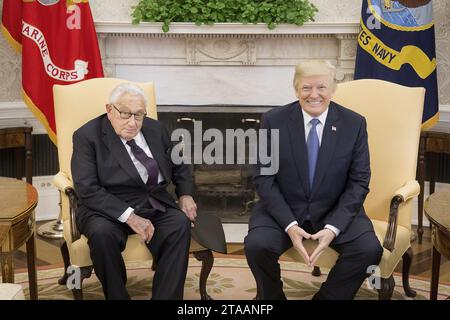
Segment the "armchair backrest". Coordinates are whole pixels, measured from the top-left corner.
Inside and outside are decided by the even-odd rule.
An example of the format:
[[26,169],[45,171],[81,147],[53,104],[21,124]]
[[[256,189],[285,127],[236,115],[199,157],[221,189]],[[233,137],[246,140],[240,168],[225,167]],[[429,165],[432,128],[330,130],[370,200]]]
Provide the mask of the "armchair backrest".
[[[96,78],[69,85],[55,85],[53,89],[55,112],[55,118],[57,134],[57,140],[59,167],[61,172],[65,173],[68,178],[72,179],[71,174],[70,163],[73,149],[72,142],[72,138],[73,132],[90,120],[106,112],[105,106],[108,102],[108,99],[112,89],[121,83],[130,82],[126,80],[113,78]],[[147,113],[149,117],[156,119],[157,113],[156,102],[153,83],[134,83],[141,87],[147,95],[148,99]],[[66,199],[63,198],[63,220],[67,213],[65,209]]]
[[[381,80],[363,79],[342,83],[338,85],[333,101],[357,112],[363,115],[367,121],[371,167],[370,191],[364,205],[369,218],[384,221],[388,221],[390,202],[396,191],[408,182],[415,180],[425,89],[407,87]],[[411,200],[407,205],[402,204],[401,213],[398,218],[398,223],[410,229],[411,225],[412,211]]]

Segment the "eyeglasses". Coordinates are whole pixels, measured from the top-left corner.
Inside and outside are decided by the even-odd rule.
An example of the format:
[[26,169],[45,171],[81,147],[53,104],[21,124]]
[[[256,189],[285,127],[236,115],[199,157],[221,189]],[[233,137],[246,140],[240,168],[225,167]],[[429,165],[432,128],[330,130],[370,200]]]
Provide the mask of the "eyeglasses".
[[134,119],[137,121],[142,121],[147,114],[148,113],[142,112],[133,113],[119,110],[114,104],[110,104],[119,112],[120,116],[120,118],[126,120],[131,118],[131,116],[134,116]]

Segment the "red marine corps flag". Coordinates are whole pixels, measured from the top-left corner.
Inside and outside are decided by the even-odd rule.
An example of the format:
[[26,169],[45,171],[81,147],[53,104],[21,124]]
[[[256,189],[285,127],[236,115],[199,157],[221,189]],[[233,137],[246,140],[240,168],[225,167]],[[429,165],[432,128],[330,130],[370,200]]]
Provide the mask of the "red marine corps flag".
[[36,116],[46,128],[50,138],[56,145],[56,133],[52,89],[54,84],[65,85],[92,78],[103,77],[103,72],[95,28],[89,5],[88,0],[3,0],[2,29],[3,33],[13,48],[22,53],[22,91],[24,101]]

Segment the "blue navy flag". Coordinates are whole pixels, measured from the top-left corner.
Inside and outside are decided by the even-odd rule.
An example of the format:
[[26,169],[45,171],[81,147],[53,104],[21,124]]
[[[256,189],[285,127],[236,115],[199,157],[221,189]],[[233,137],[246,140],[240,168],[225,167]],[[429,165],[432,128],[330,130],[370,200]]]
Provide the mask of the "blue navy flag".
[[355,70],[355,79],[369,78],[384,80],[411,87],[422,87],[426,88],[424,111],[422,121],[422,128],[426,129],[432,126],[439,120],[438,88],[437,84],[435,42],[435,33],[433,17],[432,0],[363,0],[361,19],[361,28],[358,38],[358,49]]

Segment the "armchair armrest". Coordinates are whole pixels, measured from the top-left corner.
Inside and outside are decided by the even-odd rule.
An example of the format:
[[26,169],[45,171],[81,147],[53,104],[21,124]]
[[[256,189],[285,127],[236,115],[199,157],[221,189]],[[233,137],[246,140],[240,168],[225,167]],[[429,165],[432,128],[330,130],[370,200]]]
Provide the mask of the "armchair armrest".
[[392,252],[395,246],[395,243],[397,227],[398,209],[400,204],[407,201],[416,196],[420,194],[420,187],[417,181],[413,180],[408,182],[396,191],[395,191],[394,195],[391,200],[390,209],[389,215],[388,226],[384,240],[383,247]]
[[54,176],[53,181],[53,182],[58,189],[62,192],[65,192],[67,188],[72,188],[73,190],[73,183],[65,173],[60,171]]
[[394,193],[396,197],[397,196],[403,197],[402,198],[403,202],[405,202],[414,197],[418,196],[420,192],[420,186],[418,182],[414,180],[408,182]]
[[54,183],[61,193],[64,193],[69,199],[69,207],[70,213],[69,215],[70,219],[70,223],[72,242],[78,240],[80,237],[80,233],[76,225],[75,218],[76,211],[77,207],[77,197],[75,191],[73,187],[73,183],[65,173],[60,171],[55,176],[53,180]]

